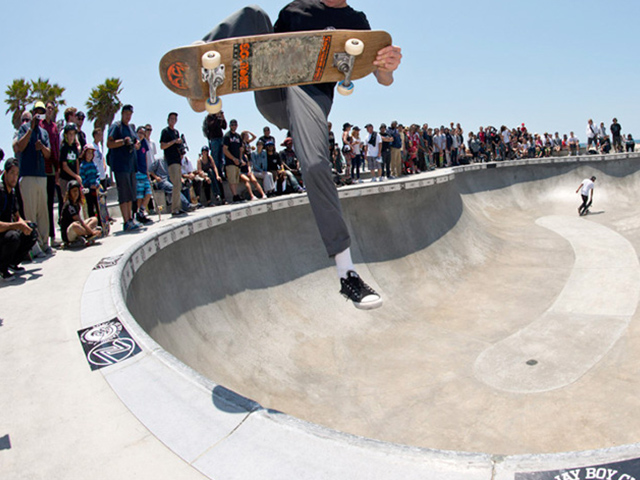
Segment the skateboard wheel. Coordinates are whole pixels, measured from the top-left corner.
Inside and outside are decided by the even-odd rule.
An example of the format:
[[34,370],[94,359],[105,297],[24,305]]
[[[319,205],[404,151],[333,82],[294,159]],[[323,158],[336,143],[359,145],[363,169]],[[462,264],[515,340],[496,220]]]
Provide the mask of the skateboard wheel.
[[354,90],[354,85],[352,82],[349,86],[345,86],[343,82],[339,82],[337,86],[337,89],[338,93],[344,96],[347,96],[352,94]]
[[212,70],[220,66],[221,62],[221,56],[219,52],[215,51],[209,51],[202,55],[202,65],[204,69]]
[[208,113],[213,114],[219,113],[222,109],[222,102],[220,98],[218,97],[215,102],[211,103],[211,99],[207,99],[205,103],[205,108]]
[[364,49],[364,43],[357,38],[353,38],[346,41],[345,48],[346,53],[353,56],[357,56],[363,53]]

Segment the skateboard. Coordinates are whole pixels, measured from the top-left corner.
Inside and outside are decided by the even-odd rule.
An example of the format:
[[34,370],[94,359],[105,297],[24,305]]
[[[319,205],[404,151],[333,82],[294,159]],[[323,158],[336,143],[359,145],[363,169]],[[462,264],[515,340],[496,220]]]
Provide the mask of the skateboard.
[[578,215],[583,216],[589,214],[589,208],[591,207],[592,203],[592,201],[589,201],[585,207],[585,208],[580,211]]
[[107,237],[110,231],[110,227],[109,214],[107,204],[107,192],[101,185],[98,190],[98,200],[99,222],[102,229],[102,237]]
[[205,100],[207,113],[218,113],[222,107],[220,96],[235,93],[321,83],[338,82],[338,93],[349,96],[354,90],[353,80],[365,77],[377,69],[373,64],[379,50],[392,44],[391,36],[385,31],[341,30],[325,30],[248,36],[225,39],[172,49],[161,58],[159,69],[163,83],[174,93],[190,98]]

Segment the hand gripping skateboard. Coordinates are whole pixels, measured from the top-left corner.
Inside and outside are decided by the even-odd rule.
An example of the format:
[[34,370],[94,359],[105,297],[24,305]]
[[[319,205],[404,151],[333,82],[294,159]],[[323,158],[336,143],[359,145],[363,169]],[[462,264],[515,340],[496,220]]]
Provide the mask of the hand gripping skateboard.
[[338,82],[338,92],[344,95],[354,93],[353,81],[366,76],[376,70],[373,63],[381,49],[392,44],[390,34],[381,31],[343,30],[326,30],[249,36],[226,39],[177,48],[165,53],[160,63],[160,73],[163,83],[176,94],[194,99],[205,100],[208,113],[218,113],[222,107],[220,96],[235,93],[310,84]]

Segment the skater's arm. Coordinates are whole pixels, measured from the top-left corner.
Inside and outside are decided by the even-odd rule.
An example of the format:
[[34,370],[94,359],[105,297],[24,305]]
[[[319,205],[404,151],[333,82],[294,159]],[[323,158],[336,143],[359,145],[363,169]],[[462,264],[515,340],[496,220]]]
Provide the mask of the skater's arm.
[[388,46],[379,51],[376,60],[372,63],[378,68],[374,73],[379,84],[387,86],[391,85],[394,80],[393,72],[398,68],[401,62],[402,56],[400,47],[394,46]]
[[584,184],[582,183],[578,188],[576,191],[577,194],[582,188]]

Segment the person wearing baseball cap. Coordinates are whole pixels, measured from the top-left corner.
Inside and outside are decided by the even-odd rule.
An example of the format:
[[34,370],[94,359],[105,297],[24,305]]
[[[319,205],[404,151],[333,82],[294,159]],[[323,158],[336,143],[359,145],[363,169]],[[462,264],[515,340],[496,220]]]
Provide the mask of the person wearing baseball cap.
[[107,146],[110,150],[107,159],[115,177],[118,194],[118,201],[123,220],[123,231],[127,232],[138,230],[141,225],[133,220],[133,204],[136,200],[137,193],[136,172],[137,157],[136,150],[140,148],[140,143],[131,122],[134,108],[129,104],[122,106],[121,120],[114,123],[109,130],[107,142]]
[[20,189],[23,201],[25,216],[37,224],[39,237],[38,242],[40,247],[45,254],[53,253],[48,243],[49,237],[49,219],[47,203],[47,184],[45,160],[51,157],[50,141],[48,133],[41,125],[41,121],[46,118],[46,107],[42,101],[36,101],[33,107],[31,121],[23,123],[18,131],[14,145],[14,150],[17,155],[20,167]]

